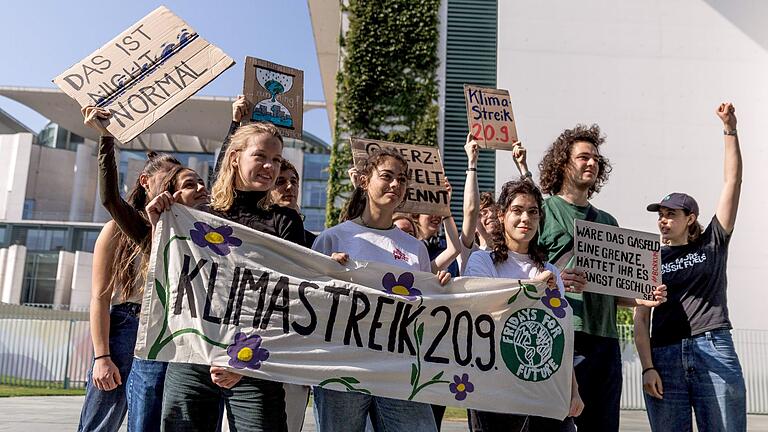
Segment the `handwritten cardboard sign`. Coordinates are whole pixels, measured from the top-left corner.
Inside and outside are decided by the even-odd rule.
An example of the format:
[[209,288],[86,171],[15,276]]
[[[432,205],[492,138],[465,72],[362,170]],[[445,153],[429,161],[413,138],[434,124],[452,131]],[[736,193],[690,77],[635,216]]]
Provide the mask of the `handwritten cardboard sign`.
[[574,220],[574,252],[576,268],[586,272],[588,282],[585,291],[632,298],[651,299],[654,287],[662,284],[660,268],[660,245],[658,235],[581,220]]
[[246,57],[244,80],[244,94],[253,108],[249,121],[261,121],[271,123],[278,127],[282,136],[298,139],[302,139],[303,107],[303,71],[251,57]]
[[512,150],[518,138],[508,90],[477,87],[465,83],[464,91],[469,129],[480,147],[485,148],[508,150]]
[[234,61],[218,48],[199,36],[193,28],[165,7],[161,6],[112,40],[55,78],[53,82],[82,106],[93,105],[110,110],[112,117],[106,122],[109,131],[121,142],[129,142],[232,65]]
[[450,216],[448,194],[444,185],[444,171],[438,147],[423,146],[357,138],[352,137],[351,142],[352,154],[355,165],[359,167],[369,154],[381,148],[394,148],[408,161],[410,182],[406,194],[406,201],[397,209],[403,212],[444,216]]

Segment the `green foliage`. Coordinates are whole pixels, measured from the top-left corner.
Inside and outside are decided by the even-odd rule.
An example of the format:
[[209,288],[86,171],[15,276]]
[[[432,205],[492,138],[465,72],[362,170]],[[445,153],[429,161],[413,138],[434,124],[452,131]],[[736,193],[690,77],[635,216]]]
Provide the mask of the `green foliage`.
[[633,320],[633,314],[634,308],[618,307],[617,310],[617,325],[633,325],[634,321]]
[[349,0],[347,5],[343,7],[349,18],[349,30],[341,38],[342,55],[341,68],[336,78],[337,86],[335,133],[330,159],[326,227],[338,223],[341,205],[352,190],[347,173],[353,162],[348,141],[351,136],[433,146],[437,144],[438,90],[436,75],[438,64],[437,50],[439,37],[438,20],[439,0],[382,0],[374,2],[362,0]]

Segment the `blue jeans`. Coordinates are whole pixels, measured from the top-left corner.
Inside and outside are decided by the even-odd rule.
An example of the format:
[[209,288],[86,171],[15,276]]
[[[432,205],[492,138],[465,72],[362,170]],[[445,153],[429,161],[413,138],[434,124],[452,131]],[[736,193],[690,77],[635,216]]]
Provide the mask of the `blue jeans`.
[[111,359],[118,369],[121,377],[122,384],[110,391],[102,391],[94,386],[92,375],[93,368],[87,373],[86,394],[81,413],[78,431],[103,431],[110,432],[118,430],[127,413],[126,390],[126,385],[131,369],[138,326],[138,319],[139,305],[128,303],[112,306],[110,313],[109,346]]
[[134,358],[127,384],[128,422],[128,432],[139,432],[160,431],[161,421],[163,388],[168,363]]
[[645,399],[650,423],[652,431],[665,431],[686,432],[692,430],[691,408],[693,409],[699,430],[716,431],[746,431],[746,395],[744,379],[738,357],[735,350],[729,329],[711,331],[683,340],[678,344],[656,347],[652,350],[653,363],[662,380],[663,399],[657,399],[645,394]]
[[381,432],[416,431],[421,432],[438,432],[430,404],[393,399],[353,392],[344,392],[314,387],[314,410],[318,432],[365,432],[366,419],[370,411],[374,430]]

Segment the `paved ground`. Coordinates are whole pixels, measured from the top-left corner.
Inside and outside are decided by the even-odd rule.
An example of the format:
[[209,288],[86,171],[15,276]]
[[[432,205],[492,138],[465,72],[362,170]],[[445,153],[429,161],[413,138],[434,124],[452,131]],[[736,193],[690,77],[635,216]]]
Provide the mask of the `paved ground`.
[[[28,397],[0,398],[0,432],[38,432],[61,431],[76,431],[83,397],[57,396],[55,397]],[[649,430],[645,411],[623,411],[621,421],[621,431],[636,432]],[[751,415],[748,420],[748,431],[755,431],[768,432],[768,416],[757,416]],[[441,430],[447,432],[467,431],[466,423],[445,421]],[[307,419],[304,431],[309,432],[315,432],[311,409],[307,409]],[[125,430],[124,426],[121,431]]]

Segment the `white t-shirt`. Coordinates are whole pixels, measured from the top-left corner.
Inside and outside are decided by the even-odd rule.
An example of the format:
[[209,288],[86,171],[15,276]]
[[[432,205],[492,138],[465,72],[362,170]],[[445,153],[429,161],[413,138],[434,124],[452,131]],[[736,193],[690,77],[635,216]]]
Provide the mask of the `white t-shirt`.
[[491,249],[486,246],[484,247],[479,245],[473,241],[471,248],[467,248],[464,244],[463,239],[463,235],[460,235],[459,238],[460,249],[461,249],[460,253],[457,257],[456,260],[459,267],[459,275],[466,276],[465,272],[469,257],[473,253],[477,251],[490,251]]
[[[508,251],[508,259],[502,263],[497,265],[493,263],[491,256],[489,251],[479,251],[472,253],[467,263],[465,276],[518,279],[533,279],[542,272],[528,255],[516,253],[512,251]],[[559,270],[553,265],[549,263],[545,263],[545,270],[551,271],[555,276],[557,285],[561,293],[565,293]]]
[[411,270],[431,272],[431,265],[426,246],[420,241],[396,227],[388,229],[377,229],[363,226],[353,221],[346,221],[321,233],[314,242],[312,249],[329,256],[334,252],[347,253],[351,259],[382,263],[401,267]]

